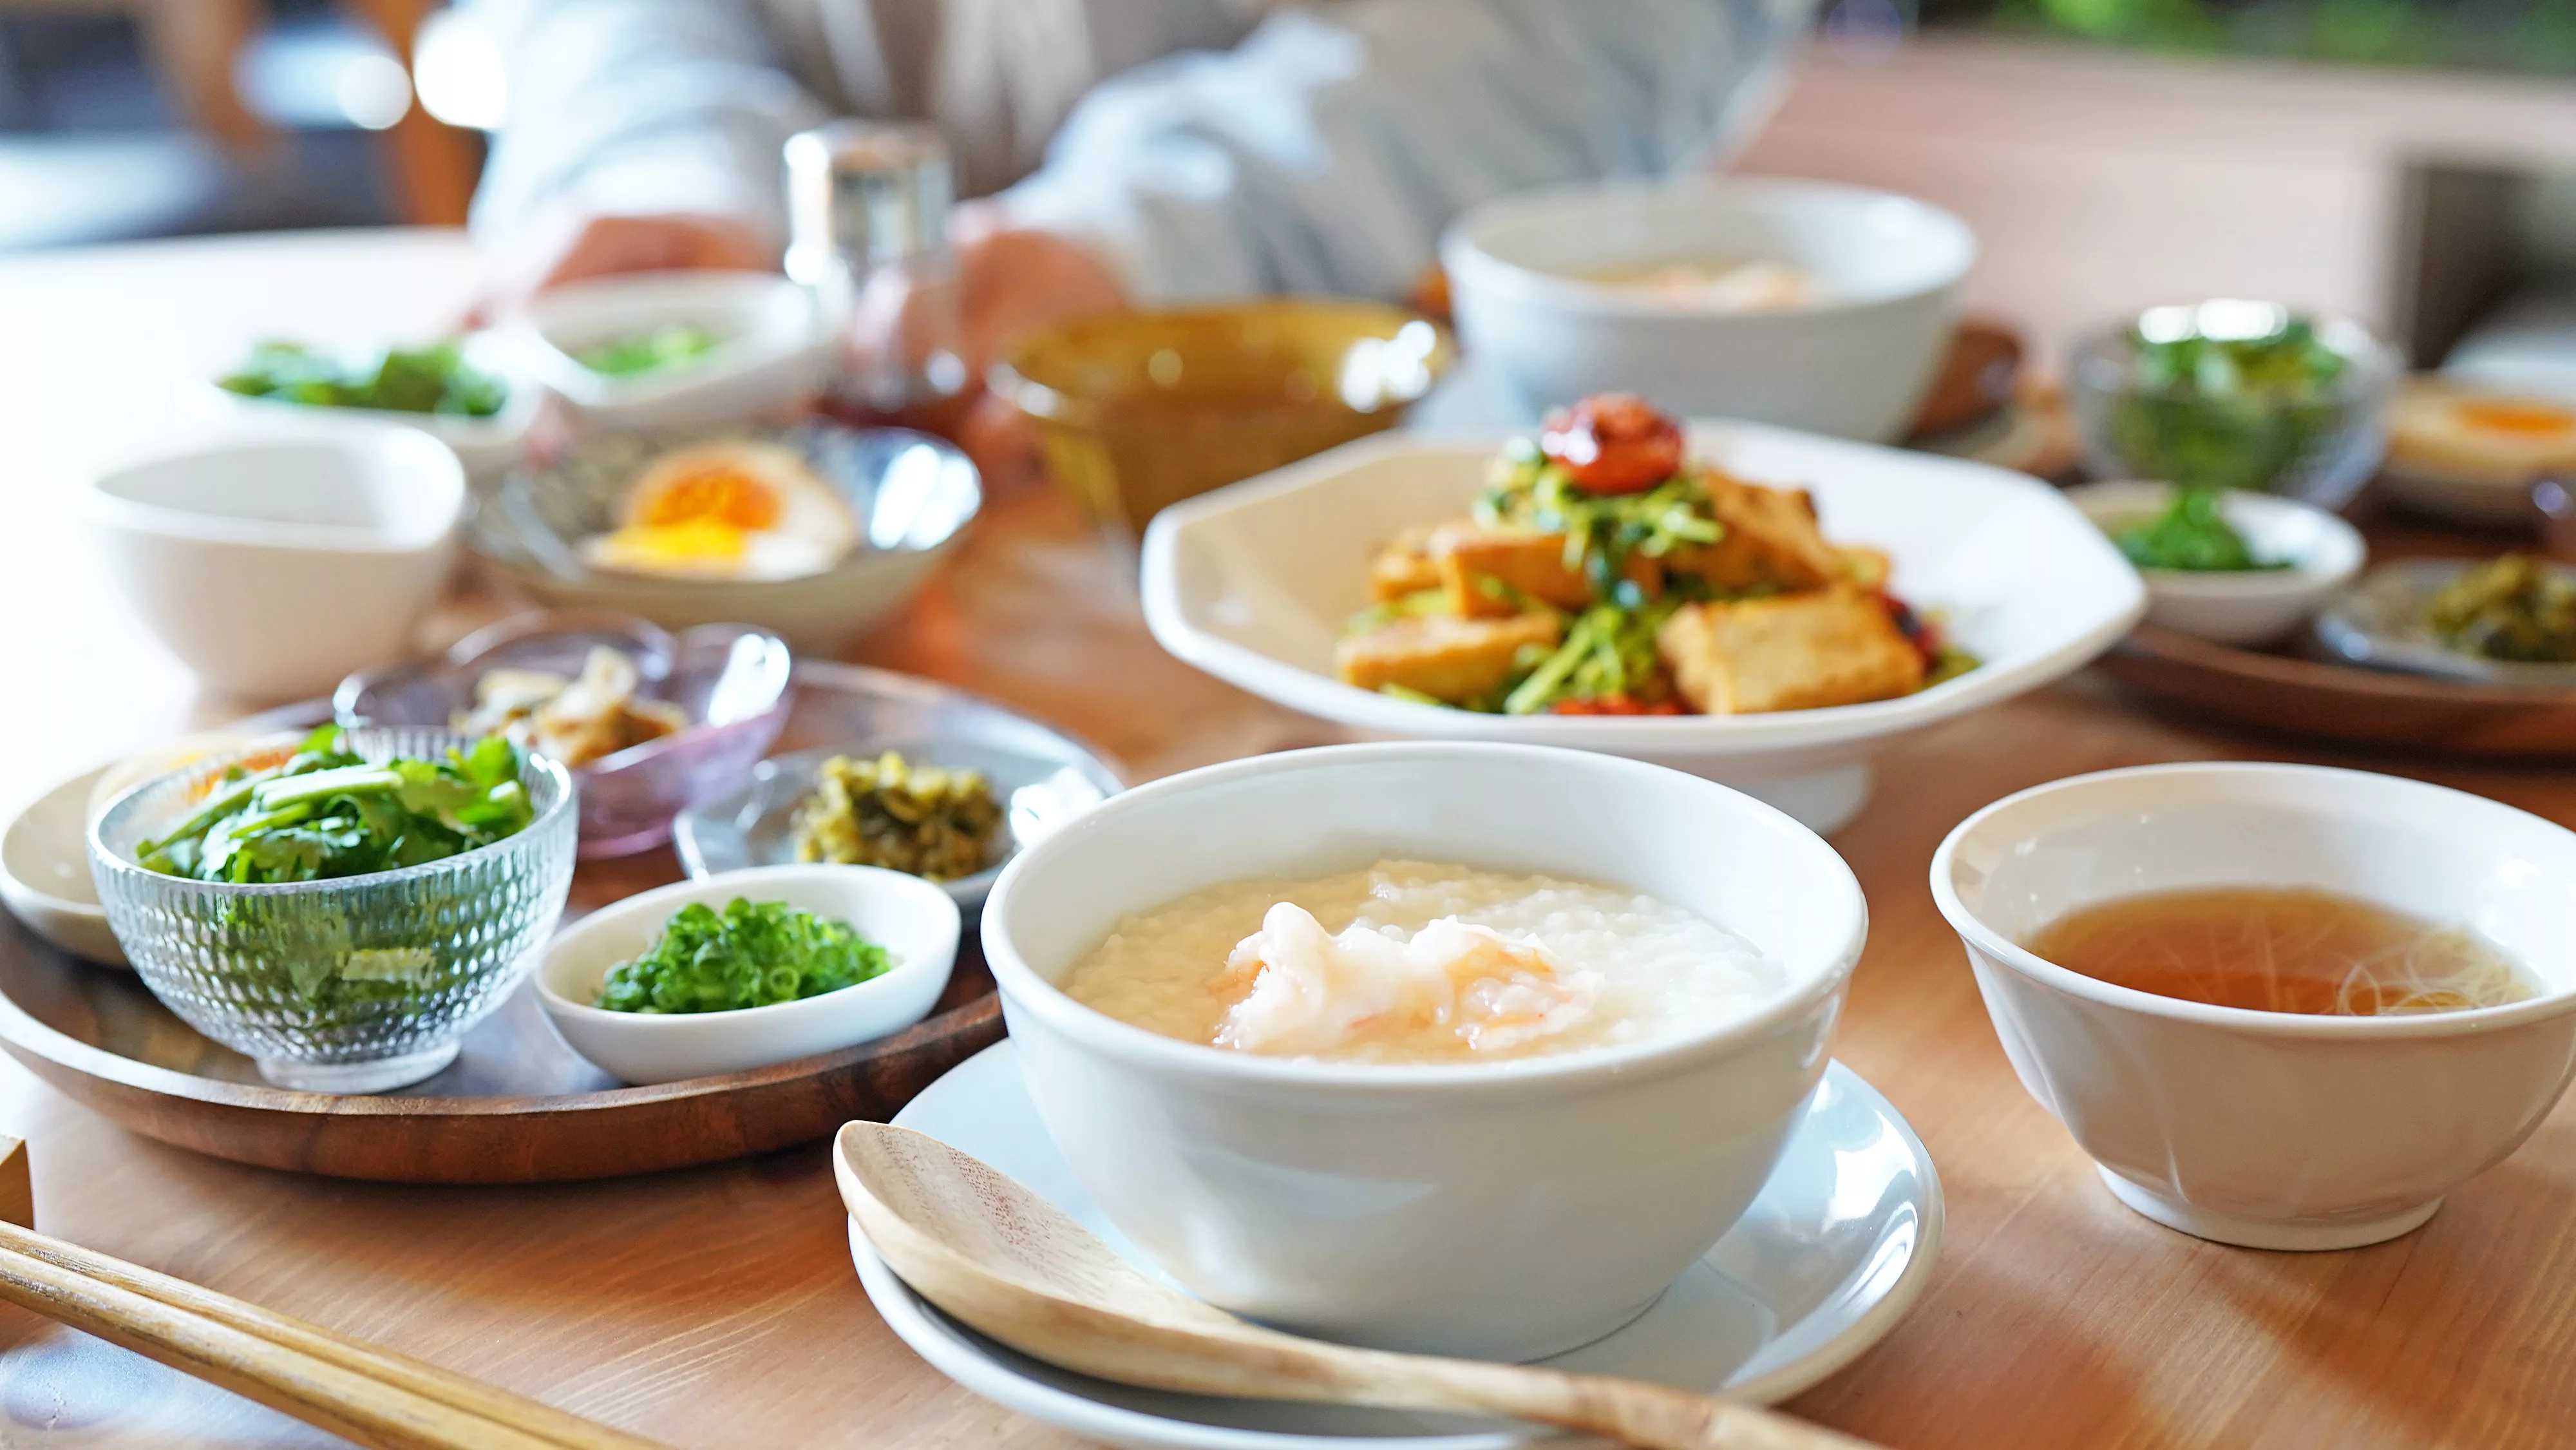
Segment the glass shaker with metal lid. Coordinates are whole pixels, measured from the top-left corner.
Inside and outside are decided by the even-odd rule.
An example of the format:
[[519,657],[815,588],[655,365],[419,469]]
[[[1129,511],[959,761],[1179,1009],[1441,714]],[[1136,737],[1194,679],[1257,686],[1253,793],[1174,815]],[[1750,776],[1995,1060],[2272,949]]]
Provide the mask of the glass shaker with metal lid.
[[960,343],[957,262],[946,233],[953,186],[948,148],[935,129],[922,125],[844,120],[796,134],[784,144],[791,238],[786,257],[787,273],[813,290],[826,325],[837,340],[838,371],[827,392],[825,409],[855,424],[893,423],[949,432],[966,393],[967,376]]

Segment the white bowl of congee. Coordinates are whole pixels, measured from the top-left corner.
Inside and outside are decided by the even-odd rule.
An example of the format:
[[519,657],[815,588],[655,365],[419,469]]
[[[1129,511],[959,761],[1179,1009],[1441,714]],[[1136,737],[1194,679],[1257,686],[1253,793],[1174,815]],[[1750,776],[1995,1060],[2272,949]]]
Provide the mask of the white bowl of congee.
[[2428,1220],[2446,1195],[2520,1146],[2564,1094],[2576,1055],[2576,832],[2491,800],[2414,780],[2304,765],[2232,763],[2137,767],[2060,780],[2005,798],[1961,822],[1934,856],[1934,899],[1962,939],[2003,1046],[2027,1088],[2068,1127],[2117,1199],[2155,1221],[2211,1240],[2265,1249],[2341,1249],[2393,1238]]
[[1222,1308],[1348,1343],[1506,1359],[1533,1359],[1591,1341],[1633,1318],[1734,1223],[1770,1174],[1795,1115],[1826,1067],[1830,1032],[1867,929],[1859,885],[1831,847],[1781,812],[1718,784],[1648,764],[1585,752],[1492,743],[1349,745],[1269,755],[1177,775],[1116,797],[1017,858],[997,882],[983,918],[986,950],[1040,1115],[1072,1168],[1115,1225],[1178,1283]]

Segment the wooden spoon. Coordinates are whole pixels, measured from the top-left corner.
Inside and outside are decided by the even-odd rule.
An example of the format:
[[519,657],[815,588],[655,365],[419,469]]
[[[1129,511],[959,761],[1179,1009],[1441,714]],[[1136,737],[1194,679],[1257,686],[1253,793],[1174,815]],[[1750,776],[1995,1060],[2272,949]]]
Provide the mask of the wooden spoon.
[[992,1338],[1047,1362],[1116,1382],[1199,1394],[1495,1415],[1612,1437],[1652,1450],[1854,1450],[1865,1443],[1763,1410],[1650,1384],[1536,1368],[1350,1348],[1264,1329],[1151,1280],[1047,1200],[976,1159],[916,1131],[852,1121],[836,1139],[835,1171],[846,1205],[886,1264],[932,1303]]

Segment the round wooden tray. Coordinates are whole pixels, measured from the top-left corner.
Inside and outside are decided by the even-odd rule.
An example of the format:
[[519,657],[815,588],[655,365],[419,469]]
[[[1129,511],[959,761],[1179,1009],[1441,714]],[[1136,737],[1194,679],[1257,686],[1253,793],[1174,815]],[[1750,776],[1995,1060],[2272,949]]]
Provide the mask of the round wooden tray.
[[2140,627],[2102,659],[2099,668],[2139,692],[2225,720],[2307,736],[2461,755],[2492,757],[2576,756],[2576,691],[2483,685],[2400,674],[2223,646],[2153,627]]
[[[395,1094],[350,1097],[289,1091],[265,1084],[249,1059],[198,1034],[160,1004],[131,972],[78,960],[44,942],[0,910],[0,1048],[67,1095],[143,1135],[238,1162],[345,1177],[405,1182],[494,1183],[594,1178],[708,1163],[817,1139],[855,1118],[884,1120],[940,1075],[1005,1035],[998,1002],[971,923],[949,987],[926,1021],[875,1043],[744,1073],[649,1087],[624,1087],[562,1043],[526,985],[465,1037],[458,1061],[436,1076]],[[956,693],[924,680],[842,665],[799,663],[791,715],[774,749],[783,752],[839,743],[868,722]],[[566,919],[683,875],[668,847],[624,859],[583,863],[575,874]],[[243,724],[257,730],[301,726],[327,717],[328,705],[316,702],[271,711]]]

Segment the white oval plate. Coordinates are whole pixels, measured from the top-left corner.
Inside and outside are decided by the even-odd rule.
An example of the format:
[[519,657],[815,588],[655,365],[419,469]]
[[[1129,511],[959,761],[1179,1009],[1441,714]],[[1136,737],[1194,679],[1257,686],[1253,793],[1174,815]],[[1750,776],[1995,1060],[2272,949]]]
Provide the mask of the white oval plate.
[[[1847,1364],[1885,1335],[1916,1299],[1937,1256],[1944,1206],[1933,1163],[1909,1125],[1876,1091],[1839,1062],[1831,1065],[1769,1182],[1741,1220],[1643,1316],[1605,1339],[1546,1362],[1552,1367],[1633,1377],[1760,1403],[1785,1400]],[[1195,1396],[1128,1387],[1055,1368],[998,1345],[926,1304],[882,1264],[852,1224],[852,1248],[859,1275],[880,1314],[899,1337],[959,1384],[1013,1410],[1108,1444],[1163,1450],[1510,1450],[1554,1433],[1465,1417]],[[965,1062],[932,1084],[892,1120],[970,1153],[1050,1199],[1132,1261],[1145,1262],[1083,1192],[1036,1116],[1007,1039]]]

